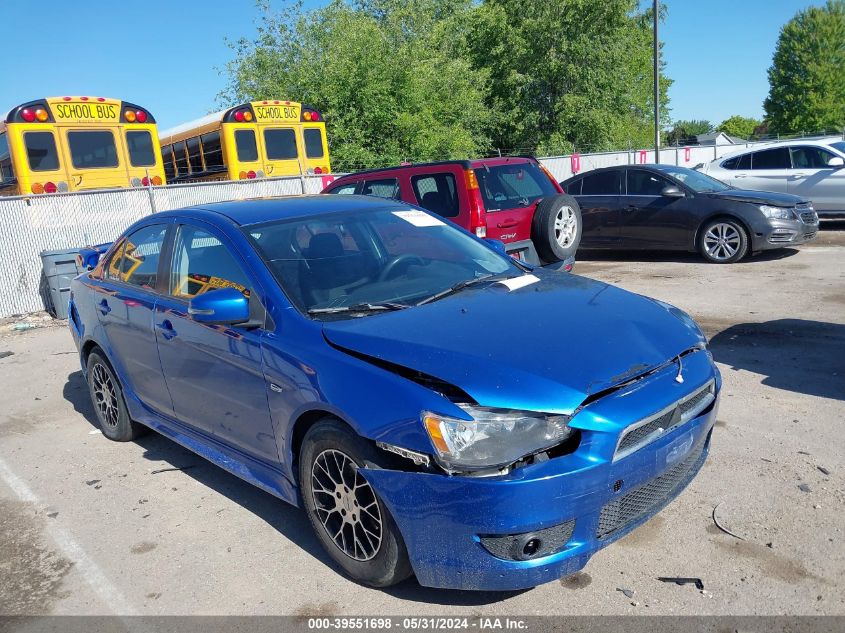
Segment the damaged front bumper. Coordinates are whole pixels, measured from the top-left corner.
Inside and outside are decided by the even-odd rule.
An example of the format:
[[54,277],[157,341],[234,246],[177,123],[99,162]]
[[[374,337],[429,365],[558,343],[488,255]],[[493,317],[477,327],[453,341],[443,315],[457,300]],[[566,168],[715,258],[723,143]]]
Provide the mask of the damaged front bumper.
[[[570,425],[581,433],[580,443],[574,452],[514,469],[506,475],[491,477],[452,476],[427,472],[371,469],[360,470],[388,507],[402,533],[417,579],[423,586],[459,589],[514,590],[532,587],[580,570],[597,550],[617,540],[649,519],[679,494],[701,468],[709,451],[710,438],[716,417],[721,380],[707,352],[701,351],[684,360],[684,384],[676,381],[677,367],[671,366],[626,389],[588,405],[575,416]],[[694,418],[659,433],[638,450],[619,458],[619,436],[633,425],[709,383],[715,384],[716,399]]]

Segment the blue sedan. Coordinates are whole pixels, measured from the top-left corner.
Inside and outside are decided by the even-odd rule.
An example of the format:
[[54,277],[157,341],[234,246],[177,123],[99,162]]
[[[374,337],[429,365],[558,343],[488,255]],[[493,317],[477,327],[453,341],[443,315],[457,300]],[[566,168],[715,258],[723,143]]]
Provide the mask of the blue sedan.
[[669,305],[582,277],[533,268],[506,256],[499,244],[483,241],[430,213],[397,201],[355,196],[316,196],[221,203],[151,215],[133,225],[103,254],[83,253],[93,268],[73,281],[68,320],[104,436],[126,442],[151,428],[280,499],[304,508],[323,547],[349,577],[371,586],[386,587],[413,575],[426,587],[497,590],[527,588],[576,572],[596,551],[641,525],[679,494],[698,472],[708,453],[722,382],[700,330],[687,314]]

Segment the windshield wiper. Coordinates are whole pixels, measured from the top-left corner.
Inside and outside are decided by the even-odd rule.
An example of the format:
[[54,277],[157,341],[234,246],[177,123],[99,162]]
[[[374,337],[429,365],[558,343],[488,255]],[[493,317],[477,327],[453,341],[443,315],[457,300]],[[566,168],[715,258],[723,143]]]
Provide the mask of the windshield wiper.
[[405,304],[390,302],[385,302],[381,303],[360,303],[347,306],[338,306],[319,308],[313,308],[308,310],[308,314],[329,314],[349,312],[366,312],[389,311],[404,309],[410,306]]
[[424,299],[416,304],[418,306],[429,303],[458,292],[468,287],[478,284],[482,282],[489,281],[494,277],[499,276],[491,273],[461,281],[446,289]]

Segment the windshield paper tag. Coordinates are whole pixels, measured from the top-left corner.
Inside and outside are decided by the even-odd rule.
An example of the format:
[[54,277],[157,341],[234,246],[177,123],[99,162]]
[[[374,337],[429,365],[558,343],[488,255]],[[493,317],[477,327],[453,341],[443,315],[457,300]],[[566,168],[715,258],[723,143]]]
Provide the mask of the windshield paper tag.
[[410,223],[415,226],[420,227],[442,226],[444,223],[435,217],[421,211],[415,210],[410,210],[406,211],[395,211],[391,213],[396,216]]
[[517,277],[504,280],[497,282],[505,286],[511,291],[533,284],[539,281],[539,278],[531,274],[528,274]]

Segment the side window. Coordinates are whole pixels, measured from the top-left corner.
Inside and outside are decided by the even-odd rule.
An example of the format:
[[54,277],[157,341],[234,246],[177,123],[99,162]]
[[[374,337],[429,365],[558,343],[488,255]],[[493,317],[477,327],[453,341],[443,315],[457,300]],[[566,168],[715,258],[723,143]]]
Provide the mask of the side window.
[[795,169],[818,169],[827,168],[827,163],[835,155],[819,147],[806,146],[804,147],[790,147],[792,167]]
[[153,143],[150,132],[142,130],[126,131],[126,138],[130,161],[131,165],[135,167],[155,166],[155,155]]
[[585,175],[581,182],[581,191],[580,195],[619,195],[621,188],[621,170],[616,169]]
[[740,156],[736,166],[736,170],[747,170],[751,169],[751,153]]
[[177,176],[185,176],[189,173],[188,166],[185,143],[184,140],[173,144],[173,150],[175,161]]
[[258,154],[255,134],[253,130],[245,129],[235,130],[235,139],[238,161],[243,162],[253,162],[258,160]]
[[104,268],[104,276],[106,279],[117,280],[121,280],[122,264],[125,242],[126,242],[125,238],[120,238],[117,246]]
[[55,138],[52,132],[26,132],[24,135],[24,143],[26,148],[29,165],[31,170],[36,171],[49,171],[59,169],[59,159],[56,147]]
[[733,170],[737,169],[737,165],[741,157],[734,157],[729,159],[722,162],[720,166],[724,169]]
[[342,194],[349,195],[354,194],[357,187],[358,183],[349,183],[337,187],[327,192],[331,194]]
[[219,132],[213,132],[201,136],[202,148],[202,152],[206,168],[206,170],[213,170],[222,168],[224,166]]
[[582,185],[583,179],[577,179],[567,184],[563,187],[566,193],[570,195],[581,195],[582,191]]
[[166,179],[170,180],[174,179],[176,175],[173,160],[173,151],[171,146],[166,146],[161,148],[163,165]]
[[0,182],[10,181],[15,179],[10,153],[7,137],[5,133],[1,133],[0,136]]
[[382,179],[366,181],[362,191],[362,195],[369,195],[384,198],[389,198],[400,199],[399,190],[399,184],[398,179]]
[[232,287],[242,292],[246,297],[250,296],[250,282],[242,268],[228,248],[215,236],[199,228],[186,225],[181,225],[175,241],[170,284],[171,294],[176,297],[188,299],[212,290]]
[[751,165],[751,170],[770,169],[789,169],[791,165],[789,149],[786,147],[781,147],[757,152],[752,154]]
[[190,168],[192,174],[197,174],[204,171],[199,137],[195,137],[187,139],[186,143]]
[[412,177],[411,182],[415,195],[420,206],[441,216],[449,218],[459,215],[459,203],[454,175],[450,173],[439,173]]
[[[149,290],[154,290],[157,282],[157,272],[162,248],[167,227],[166,225],[151,225],[139,229],[126,237],[122,257],[116,271],[119,280]],[[109,268],[109,275],[111,278],[113,267],[110,261]]]
[[627,181],[627,195],[656,196],[660,196],[662,189],[670,184],[668,181],[661,177],[643,170],[628,170]]

